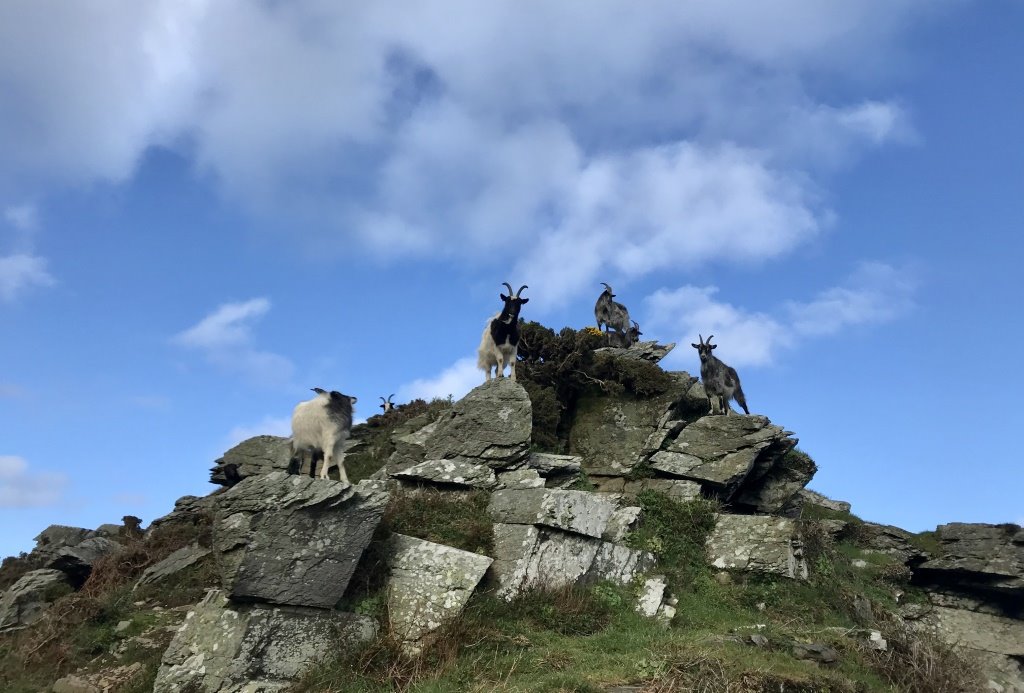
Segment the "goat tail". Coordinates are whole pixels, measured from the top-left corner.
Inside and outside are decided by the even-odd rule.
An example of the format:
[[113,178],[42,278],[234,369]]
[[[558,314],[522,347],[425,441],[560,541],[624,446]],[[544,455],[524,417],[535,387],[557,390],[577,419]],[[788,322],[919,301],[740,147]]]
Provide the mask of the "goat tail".
[[748,415],[750,414],[748,407],[746,403],[745,396],[738,382],[733,394],[735,400],[743,409],[745,414]]

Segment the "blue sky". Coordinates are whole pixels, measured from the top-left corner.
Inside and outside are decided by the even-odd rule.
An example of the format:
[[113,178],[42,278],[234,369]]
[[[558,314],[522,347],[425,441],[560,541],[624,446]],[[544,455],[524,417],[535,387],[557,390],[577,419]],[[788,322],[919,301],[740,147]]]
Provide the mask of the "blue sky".
[[1020,358],[1024,201],[1024,90],[1021,85],[1024,3],[894,0],[722,2],[593,3],[373,3],[369,7],[323,2],[113,2],[85,5],[33,0],[0,6],[0,555],[29,549],[33,536],[50,523],[94,526],[132,513],[148,521],[169,511],[179,495],[208,493],[207,468],[231,444],[258,433],[286,434],[291,409],[314,385],[358,396],[357,415],[372,415],[380,396],[462,395],[483,378],[472,360],[485,319],[497,310],[501,282],[530,285],[524,316],[554,327],[588,325],[601,280],[611,283],[649,337],[681,344],[664,365],[696,372],[695,334],[715,334],[721,357],[739,370],[751,409],[792,430],[821,467],[812,487],[848,501],[861,516],[918,531],[949,521],[1024,522],[1015,394],[1024,387]]

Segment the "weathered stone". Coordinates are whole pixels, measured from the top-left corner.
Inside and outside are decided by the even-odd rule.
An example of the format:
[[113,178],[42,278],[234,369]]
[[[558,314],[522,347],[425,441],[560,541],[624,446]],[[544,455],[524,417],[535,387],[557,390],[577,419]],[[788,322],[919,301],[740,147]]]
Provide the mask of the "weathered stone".
[[391,572],[387,585],[388,612],[393,631],[404,641],[413,643],[460,614],[475,588],[493,561],[489,557],[399,534],[393,534],[384,545],[385,560]]
[[187,495],[182,497],[177,500],[171,513],[156,519],[151,522],[147,532],[159,527],[183,524],[194,525],[204,517],[209,515],[212,511],[218,495],[217,493],[202,497]]
[[[789,433],[774,425],[764,416],[738,416],[706,416],[685,427],[677,437],[652,456],[651,466],[662,473],[698,481],[714,489],[727,500],[731,499],[755,467],[761,470],[761,476],[765,477],[778,460],[795,445],[796,441],[789,438]],[[778,502],[783,493],[769,493],[773,502]],[[744,493],[755,494],[754,488],[748,488]],[[792,495],[799,489],[793,488]]]
[[574,584],[588,572],[602,543],[598,540],[576,534],[531,525],[511,524],[495,524],[494,529],[494,562],[491,568],[498,583],[498,594],[508,601],[520,595],[526,590],[537,587],[556,588]]
[[492,495],[488,510],[493,520],[498,523],[515,524],[537,524],[565,530],[597,538],[601,537],[616,506],[617,499],[603,495],[589,492],[551,489],[498,490]]
[[939,526],[936,531],[936,535],[942,546],[942,555],[933,557],[916,568],[915,575],[922,580],[952,586],[969,591],[997,591],[1007,596],[1016,594],[1018,599],[1024,601],[1024,530],[1013,524],[1000,525],[952,523]]
[[360,557],[382,516],[388,495],[380,491],[358,492],[348,483],[273,472],[266,475],[250,477],[218,496],[215,513],[213,550],[217,556],[223,585],[233,598],[312,607],[331,608],[341,597]]
[[438,420],[436,427],[424,442],[426,459],[457,459],[472,463],[488,465],[495,469],[506,469],[523,463],[528,456],[532,427],[532,406],[526,391],[519,385],[509,379],[502,378],[492,380],[474,389]]
[[497,473],[497,487],[500,489],[516,489],[539,488],[545,487],[545,481],[535,469],[527,468]]
[[72,547],[94,535],[92,531],[84,528],[59,525],[51,525],[34,538],[36,544],[31,554],[44,562],[56,557],[61,550],[67,547]]
[[685,479],[651,478],[646,479],[626,480],[621,491],[627,496],[634,497],[644,491],[655,491],[666,495],[678,502],[683,502],[696,499],[701,497],[701,485],[697,482]]
[[142,586],[160,581],[190,567],[211,553],[210,549],[194,544],[177,550],[155,564],[145,569],[133,589],[137,589]]
[[426,441],[433,433],[437,427],[437,421],[431,419],[427,413],[407,422],[392,434],[391,439],[395,449],[384,468],[378,473],[384,475],[405,469],[421,462],[426,458]]
[[657,564],[654,554],[605,541],[601,541],[590,567],[581,579],[582,582],[592,582],[600,580],[605,580],[622,585],[628,584],[641,575],[652,569]]
[[426,482],[437,484],[452,485],[466,487],[489,489],[493,488],[497,483],[494,471],[488,466],[469,462],[458,459],[440,459],[438,460],[427,460],[400,471],[393,472],[391,476],[402,480]]
[[243,478],[270,473],[274,471],[287,471],[291,456],[290,439],[286,437],[260,435],[243,441],[230,449],[214,462],[215,466],[211,470],[210,482],[226,486],[228,482],[224,472],[224,467],[229,464],[235,464],[239,475]]
[[0,632],[6,632],[24,628],[38,621],[52,602],[54,592],[60,585],[67,584],[67,578],[62,571],[50,569],[38,569],[26,573],[5,591],[0,594]]
[[608,542],[622,542],[637,526],[639,522],[642,510],[639,506],[627,506],[615,510],[610,517],[605,530],[601,537]]
[[782,510],[804,487],[813,477],[817,471],[817,467],[813,460],[807,455],[792,449],[796,444],[796,439],[778,440],[758,455],[750,473],[743,481],[733,500],[734,505],[744,506],[758,513],[776,513]]
[[869,522],[862,522],[858,528],[858,543],[863,547],[881,553],[893,556],[902,562],[919,561],[927,557],[925,553],[910,542],[914,534],[897,527]]
[[578,474],[582,467],[582,458],[575,455],[563,455],[534,452],[528,459],[528,466],[537,471],[544,477],[562,475]]
[[791,519],[764,516],[718,514],[716,526],[707,540],[709,560],[714,567],[776,574],[791,578],[807,579],[808,573],[795,523]]
[[253,605],[231,605],[222,590],[210,590],[201,602],[191,609],[163,656],[153,689],[154,693],[217,693],[283,690],[291,685],[311,666],[345,648],[370,639],[375,635],[376,625],[370,618],[350,613],[297,607],[268,607]]
[[652,363],[658,363],[669,353],[675,348],[676,343],[670,343],[666,345],[662,345],[652,340],[653,341],[637,342],[628,348],[612,347],[604,347],[593,350],[595,354],[607,353],[614,356],[648,361]]
[[585,470],[588,474],[615,475],[627,473],[646,455],[645,446],[652,435],[661,428],[666,416],[674,420],[692,420],[699,416],[698,410],[706,406],[706,400],[691,399],[690,392],[696,380],[684,372],[672,372],[673,385],[664,393],[650,398],[638,398],[631,395],[585,397],[579,403],[570,433],[569,452],[583,457]]
[[794,658],[813,661],[821,664],[830,665],[837,663],[839,660],[839,653],[831,647],[822,643],[794,643],[792,651]]
[[93,536],[73,546],[67,546],[60,550],[47,567],[62,571],[74,586],[81,586],[89,576],[96,562],[105,556],[122,550],[123,546],[119,543],[103,537]]
[[105,693],[86,678],[72,674],[56,680],[51,689],[52,693]]
[[805,504],[811,504],[839,513],[849,513],[851,510],[851,504],[844,501],[833,500],[815,491],[805,488],[799,491],[798,496],[802,499]]
[[936,606],[921,620],[923,626],[930,628],[946,642],[974,649],[1006,656],[1024,657],[1024,626],[1020,620],[940,606]]
[[643,615],[652,618],[657,615],[659,608],[661,608],[667,584],[664,576],[659,575],[646,578],[641,589],[640,595],[637,602],[636,610]]

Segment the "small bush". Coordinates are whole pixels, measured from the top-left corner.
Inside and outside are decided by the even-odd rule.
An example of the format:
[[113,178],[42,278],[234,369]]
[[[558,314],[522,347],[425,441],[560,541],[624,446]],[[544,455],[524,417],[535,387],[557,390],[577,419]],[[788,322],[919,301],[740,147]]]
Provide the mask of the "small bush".
[[659,570],[664,570],[669,581],[669,587],[675,591],[686,589],[700,576],[708,573],[705,544],[715,525],[715,514],[718,506],[712,501],[699,499],[679,503],[663,493],[652,491],[645,491],[638,494],[637,501],[643,511],[641,527],[628,537],[626,542],[630,547],[651,551],[659,556]]
[[478,490],[461,492],[424,488],[413,490],[402,490],[392,494],[382,524],[387,530],[477,553],[490,555],[493,551],[493,525],[487,510],[490,497],[487,492]]
[[904,624],[894,622],[882,632],[888,644],[888,649],[883,652],[870,650],[866,654],[873,667],[894,689],[914,693],[979,693],[986,689],[981,663],[962,648],[947,644],[930,633],[913,630]]

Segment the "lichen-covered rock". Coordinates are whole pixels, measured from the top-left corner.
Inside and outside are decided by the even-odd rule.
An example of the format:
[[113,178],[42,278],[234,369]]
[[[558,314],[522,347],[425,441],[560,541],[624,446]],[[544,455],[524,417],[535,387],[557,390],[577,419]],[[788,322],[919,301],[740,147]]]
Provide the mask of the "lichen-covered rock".
[[667,588],[667,583],[663,575],[649,576],[643,583],[640,594],[637,601],[636,610],[643,615],[651,618],[655,617],[662,605],[665,592]]
[[388,474],[401,471],[421,462],[426,458],[426,442],[436,429],[437,421],[432,419],[429,414],[423,414],[399,426],[391,435],[391,441],[395,447],[395,451],[391,455],[386,466],[374,474],[372,478],[385,478]]
[[725,500],[730,500],[755,467],[770,469],[774,463],[794,446],[796,441],[789,438],[789,433],[774,425],[764,416],[737,416],[706,416],[686,426],[673,441],[664,444],[663,449],[652,456],[651,467],[665,474],[694,480],[719,492]]
[[593,538],[532,525],[514,524],[495,524],[494,529],[494,561],[492,569],[498,584],[498,595],[509,601],[527,590],[538,587],[557,588],[574,584],[588,572],[603,542]]
[[51,693],[107,693],[111,691],[127,690],[141,679],[144,675],[144,667],[139,661],[129,664],[80,675],[72,674],[57,680],[51,688]]
[[210,590],[202,601],[190,610],[163,656],[153,689],[154,693],[241,693],[245,691],[274,691],[287,689],[308,669],[321,660],[335,656],[341,647],[354,646],[375,636],[376,624],[367,617],[345,612],[295,607],[273,607],[231,604],[221,590]]
[[629,358],[648,361],[652,363],[659,363],[669,353],[675,348],[676,344],[672,343],[665,345],[660,344],[652,340],[644,342],[637,342],[628,348],[612,347],[604,347],[594,350],[594,354],[606,353],[613,354],[617,357]]
[[598,538],[604,533],[609,519],[616,508],[617,498],[588,492],[556,489],[497,490],[492,496],[488,509],[493,520],[498,523],[543,525]]
[[108,555],[122,550],[123,546],[119,543],[103,537],[93,536],[73,546],[66,546],[60,550],[47,566],[65,573],[72,585],[77,587],[82,585],[91,573],[96,562]]
[[359,492],[348,483],[273,472],[266,475],[250,477],[216,497],[213,548],[217,556],[223,586],[233,598],[312,607],[331,608],[341,597],[360,557],[382,516],[388,497],[387,493],[360,487]]
[[641,507],[635,506],[625,506],[615,510],[609,519],[605,530],[602,536],[604,540],[615,543],[622,542],[636,528],[639,523],[642,511]]
[[54,590],[67,583],[67,578],[62,571],[50,569],[38,569],[26,573],[5,591],[0,594],[0,633],[22,629],[38,621],[52,602]]
[[684,372],[671,372],[673,385],[664,393],[650,398],[638,398],[631,395],[586,397],[579,402],[570,433],[570,452],[583,457],[585,470],[590,474],[612,475],[628,473],[638,462],[646,457],[648,440],[659,431],[668,420],[696,418],[698,409],[706,406],[706,401],[690,396],[697,380]]
[[519,465],[528,458],[532,427],[532,405],[526,391],[510,379],[502,378],[493,380],[475,388],[438,419],[436,426],[425,441],[425,455],[427,459],[456,459],[476,464],[485,464],[495,469],[505,469]]
[[628,498],[634,498],[643,491],[654,491],[662,493],[679,502],[684,502],[701,497],[701,485],[697,482],[685,479],[659,478],[652,478],[630,479],[622,477],[591,477],[599,491],[609,493],[619,493]]
[[176,550],[160,561],[145,569],[133,589],[137,589],[142,586],[160,581],[192,566],[210,554],[210,549],[194,544]]
[[497,482],[494,471],[488,466],[469,462],[459,459],[440,459],[438,460],[426,460],[400,471],[392,472],[391,476],[402,480],[487,489],[493,488]]
[[291,455],[290,438],[268,435],[259,435],[241,442],[224,453],[222,457],[216,460],[211,470],[210,483],[224,485],[228,484],[223,468],[230,463],[236,465],[238,473],[242,478],[265,474],[275,471],[287,471]]
[[534,452],[529,456],[528,466],[543,476],[552,476],[578,474],[582,467],[582,457],[575,455],[564,455]]
[[797,444],[795,438],[778,442],[759,454],[750,473],[744,480],[733,499],[733,505],[743,506],[759,513],[778,513],[801,491],[817,472],[817,466],[809,456],[791,448]]
[[51,525],[34,538],[36,544],[31,554],[44,562],[55,558],[62,549],[75,546],[93,535],[93,531],[83,528],[59,525]]
[[505,472],[501,472],[497,474],[497,488],[502,489],[516,489],[539,488],[545,487],[545,480],[535,469],[525,468],[524,469],[512,470]]
[[923,625],[930,627],[945,641],[974,649],[1006,656],[1024,657],[1024,624],[1019,620],[961,609],[936,606],[922,619]]
[[581,579],[583,583],[601,580],[605,580],[622,585],[627,585],[640,576],[654,568],[656,564],[656,558],[653,554],[606,541],[601,541],[591,565]]
[[851,503],[832,499],[811,489],[803,488],[797,494],[804,504],[814,505],[839,513],[849,513],[851,510]]
[[808,572],[795,522],[787,518],[761,516],[718,514],[715,527],[707,539],[707,549],[710,562],[714,567],[776,574],[790,578],[807,579]]
[[893,556],[903,563],[914,561],[919,562],[928,557],[925,552],[911,543],[914,534],[897,527],[869,522],[862,522],[858,528],[858,542],[863,548]]
[[915,572],[920,579],[956,586],[966,590],[997,590],[1008,595],[1015,593],[1024,602],[1024,529],[1017,525],[1009,524],[1003,525],[952,523],[939,526],[936,531],[936,536],[942,546],[942,555],[933,557],[919,566]]
[[384,545],[385,560],[391,572],[387,584],[388,613],[393,631],[405,642],[414,643],[461,613],[477,585],[494,560],[489,557],[400,534],[393,534]]

